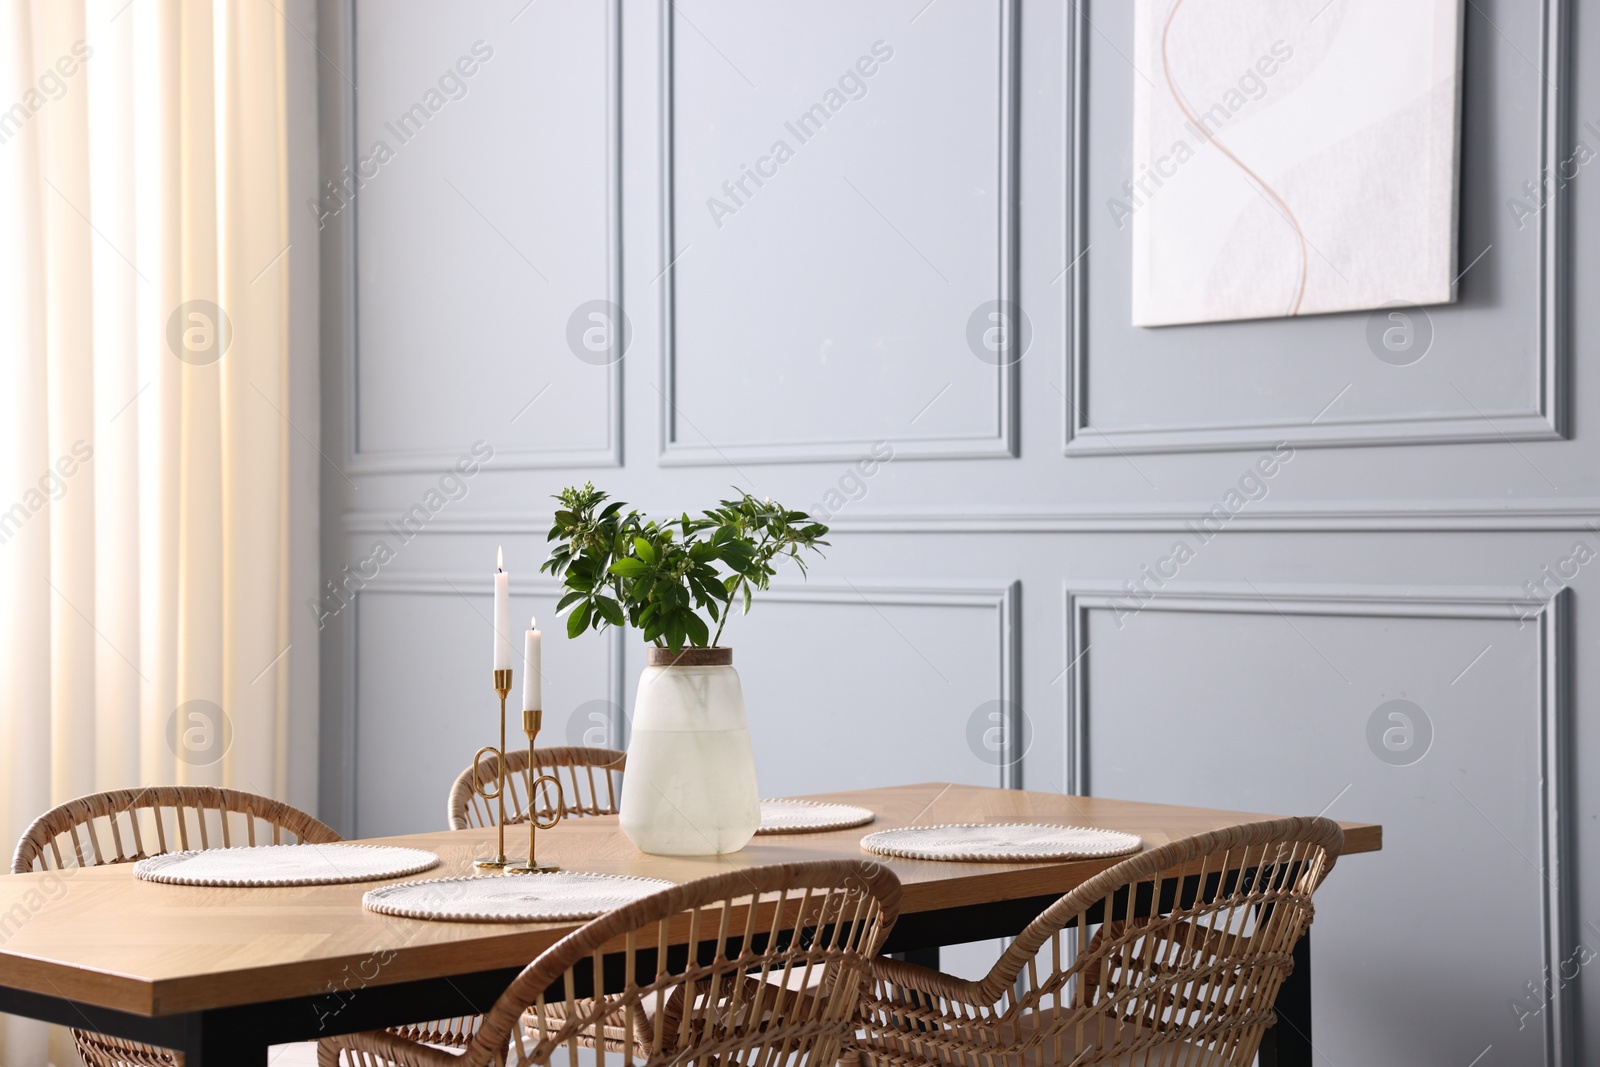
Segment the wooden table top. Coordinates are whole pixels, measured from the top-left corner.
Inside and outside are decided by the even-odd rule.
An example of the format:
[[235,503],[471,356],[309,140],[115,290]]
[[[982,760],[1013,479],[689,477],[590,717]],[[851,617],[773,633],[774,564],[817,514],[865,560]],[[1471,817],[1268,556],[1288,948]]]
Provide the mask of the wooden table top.
[[[486,924],[408,920],[364,911],[359,898],[380,882],[293,888],[209,888],[172,886],[137,880],[129,864],[0,877],[0,985],[143,1015],[165,1015],[324,993],[343,979],[373,985],[525,965],[579,923]],[[641,854],[621,834],[613,817],[571,819],[539,835],[539,858],[573,869],[645,876],[680,882],[734,868],[813,859],[863,856],[858,839],[876,829],[955,822],[1063,821],[1136,833],[1152,848],[1188,835],[1272,816],[1125,801],[933,783],[837,793],[815,798],[867,806],[879,816],[873,825],[828,833],[758,836],[740,853],[717,857],[663,857]],[[904,884],[903,914],[1066,892],[1117,860],[1054,863],[953,863],[874,857],[893,869]],[[417,834],[372,841],[431,850],[440,856],[440,866],[406,881],[471,874],[473,859],[492,854],[494,829]],[[1381,849],[1381,826],[1345,822],[1345,855]],[[507,827],[508,853],[526,846],[525,827]]]

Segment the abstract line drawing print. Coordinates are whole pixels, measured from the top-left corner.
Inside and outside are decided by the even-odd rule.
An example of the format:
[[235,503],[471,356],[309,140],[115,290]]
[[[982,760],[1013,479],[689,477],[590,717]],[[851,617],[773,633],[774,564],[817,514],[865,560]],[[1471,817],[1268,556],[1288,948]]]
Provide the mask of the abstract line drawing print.
[[[1207,140],[1239,168],[1265,197],[1280,211],[1291,228],[1299,248],[1299,265],[1293,295],[1286,314],[1291,316],[1298,315],[1303,302],[1308,266],[1306,236],[1292,209],[1277,191],[1224,144],[1218,134],[1212,132]],[[1198,129],[1205,128],[1174,79],[1169,54],[1172,23],[1185,0],[1175,0],[1163,27],[1161,49],[1163,77],[1173,98],[1188,120]]]

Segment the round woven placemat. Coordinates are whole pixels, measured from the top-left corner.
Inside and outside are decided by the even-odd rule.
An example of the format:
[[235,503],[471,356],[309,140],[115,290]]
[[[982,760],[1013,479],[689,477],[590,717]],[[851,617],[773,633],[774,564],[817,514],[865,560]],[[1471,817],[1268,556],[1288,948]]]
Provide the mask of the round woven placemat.
[[569,871],[540,874],[471,876],[403,883],[369,890],[361,902],[366,909],[386,915],[429,920],[514,923],[589,919],[674,885],[669,881],[618,875]]
[[829,831],[865,825],[875,820],[875,813],[869,809],[852,805],[783,799],[760,801],[761,822],[756,834],[778,834]]
[[1112,857],[1140,851],[1143,841],[1135,835],[1094,828],[1041,824],[1008,823],[1000,824],[955,824],[885,830],[863,837],[861,848],[882,855],[916,859],[970,861],[1039,861]]
[[339,884],[406,876],[430,869],[440,862],[433,852],[406,848],[333,843],[230,847],[172,853],[137,861],[133,872],[139,879],[166,884],[221,887],[259,887]]

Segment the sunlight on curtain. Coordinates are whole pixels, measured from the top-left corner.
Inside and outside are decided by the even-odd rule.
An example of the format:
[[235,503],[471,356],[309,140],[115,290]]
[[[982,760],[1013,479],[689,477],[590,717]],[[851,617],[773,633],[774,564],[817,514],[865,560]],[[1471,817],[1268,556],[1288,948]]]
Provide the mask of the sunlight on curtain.
[[[284,21],[263,0],[0,0],[0,469],[0,838],[7,850],[34,816],[71,797],[107,788],[176,782],[216,783],[284,796],[288,627],[288,255]],[[41,1038],[13,1025],[0,1064],[45,1063]]]

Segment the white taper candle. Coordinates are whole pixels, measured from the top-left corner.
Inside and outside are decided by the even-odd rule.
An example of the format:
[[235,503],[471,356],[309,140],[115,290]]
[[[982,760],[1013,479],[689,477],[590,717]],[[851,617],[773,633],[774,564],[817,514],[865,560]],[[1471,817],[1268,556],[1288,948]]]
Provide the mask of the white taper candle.
[[525,643],[523,701],[523,710],[542,710],[542,633],[537,627],[537,621],[534,617],[530,622],[530,627],[525,634]]
[[510,625],[509,576],[504,569],[503,547],[497,550],[497,566],[494,578],[495,583],[494,622],[495,633],[494,642],[494,670],[507,670],[512,668],[512,649]]

